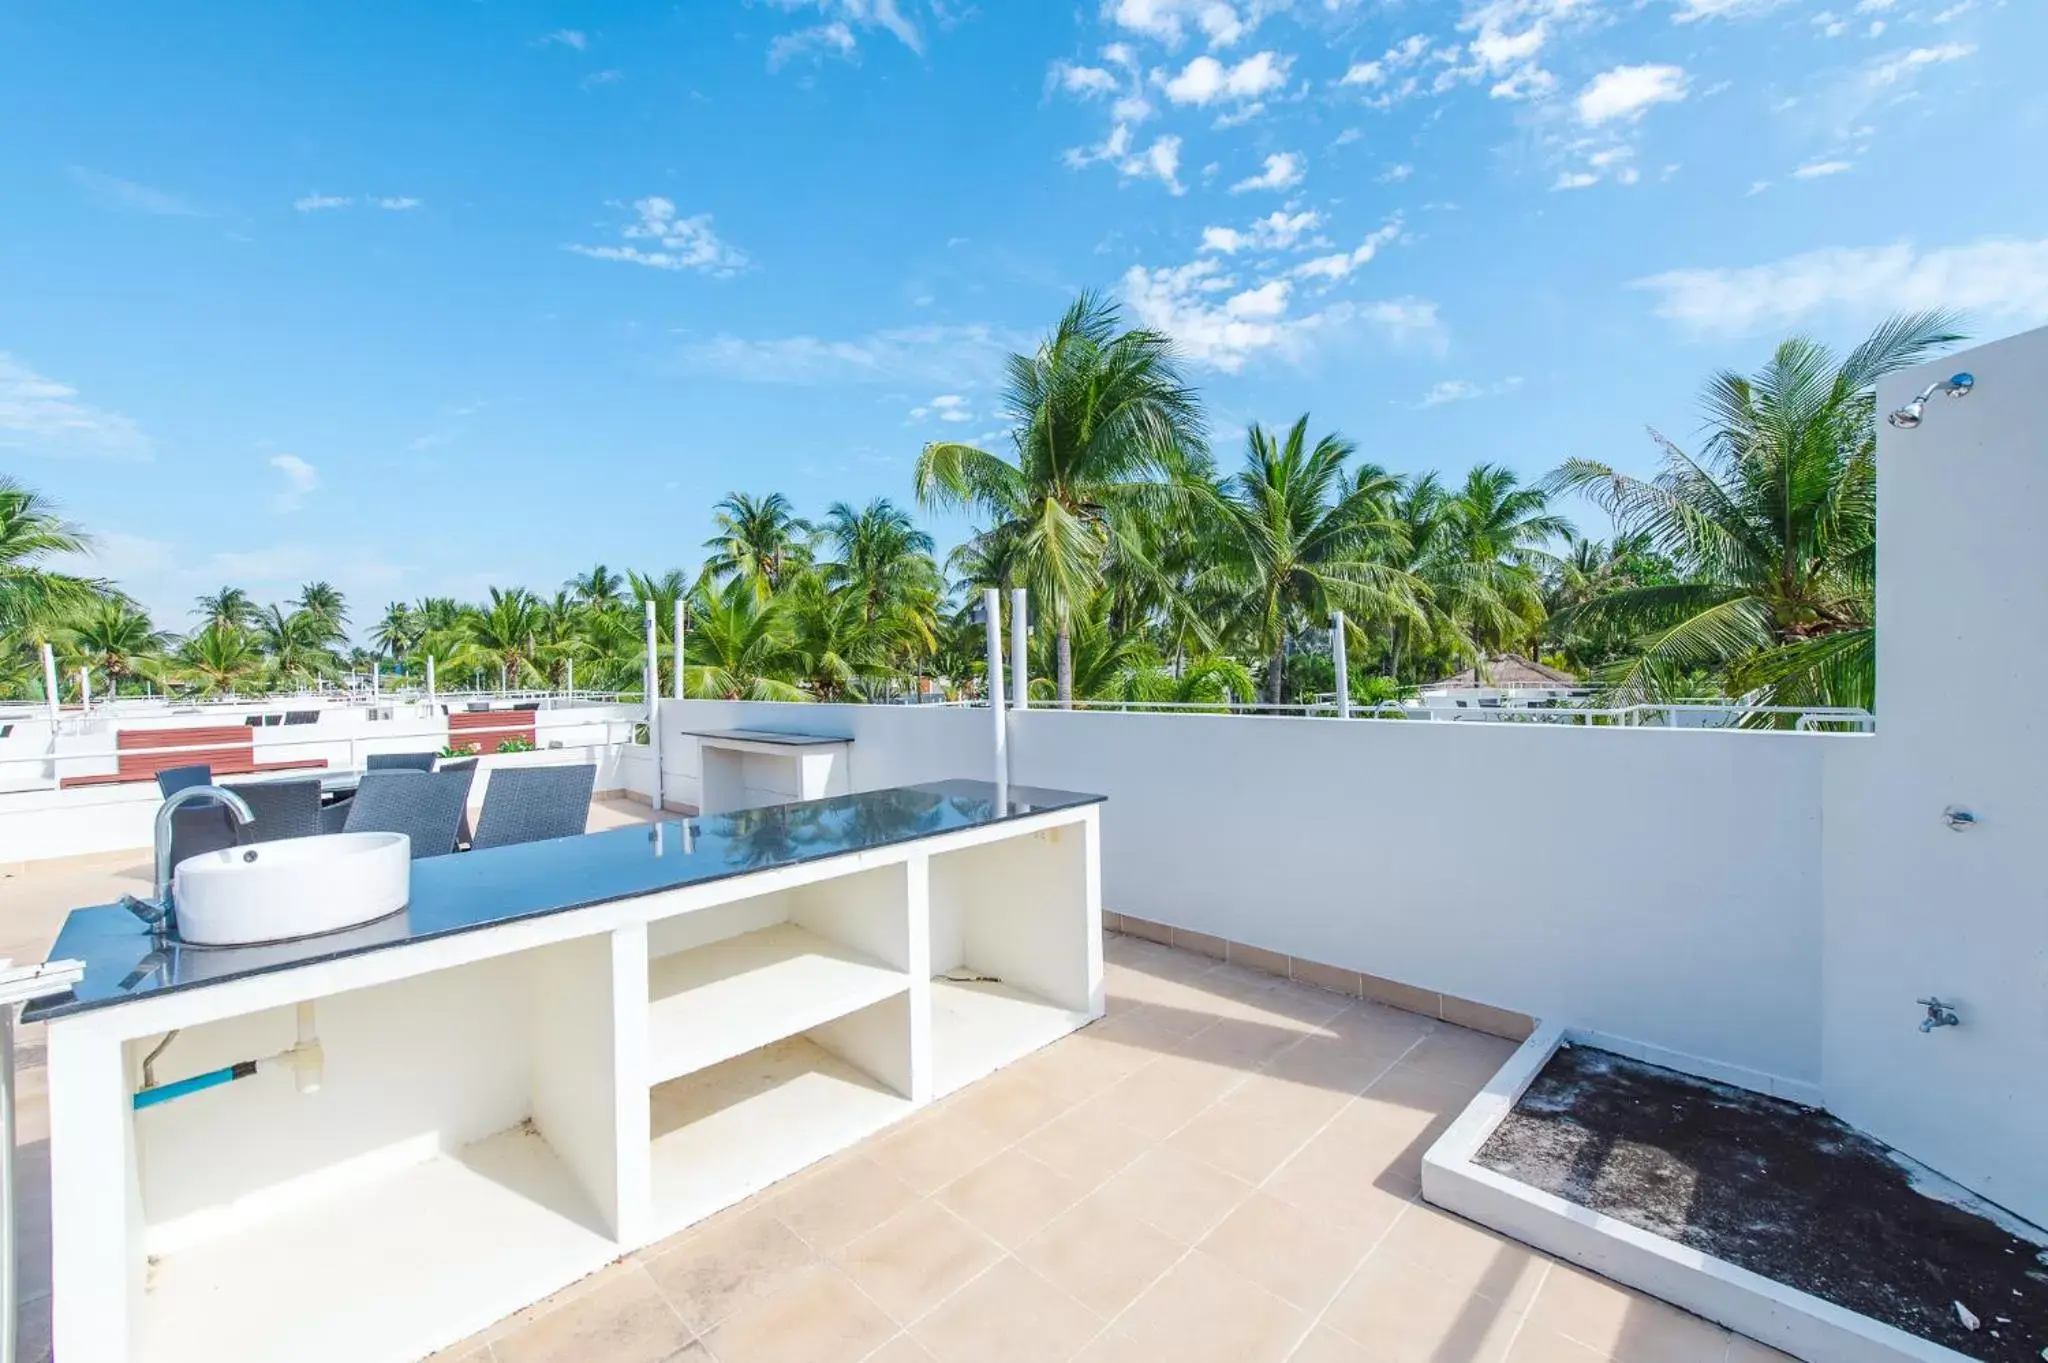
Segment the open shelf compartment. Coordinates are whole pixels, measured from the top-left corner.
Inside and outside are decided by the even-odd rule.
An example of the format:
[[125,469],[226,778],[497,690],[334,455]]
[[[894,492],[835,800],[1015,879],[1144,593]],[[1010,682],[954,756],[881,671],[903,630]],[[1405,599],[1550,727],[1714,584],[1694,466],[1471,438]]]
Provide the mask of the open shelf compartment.
[[1087,839],[1081,827],[1066,826],[936,854],[930,861],[933,1095],[948,1094],[1083,1026],[1099,1011],[1099,932],[1091,938],[1087,875]]

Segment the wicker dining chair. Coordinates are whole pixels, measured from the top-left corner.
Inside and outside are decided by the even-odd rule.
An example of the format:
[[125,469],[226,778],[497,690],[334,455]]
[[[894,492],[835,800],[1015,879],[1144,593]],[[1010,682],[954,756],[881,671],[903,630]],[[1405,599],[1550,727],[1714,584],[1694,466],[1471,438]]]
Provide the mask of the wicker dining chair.
[[[480,759],[474,755],[469,757],[440,759],[435,769],[440,772],[463,771],[474,773]],[[472,841],[472,830],[466,806],[458,833],[458,847],[468,847]]]
[[211,801],[183,807],[172,812],[172,866],[194,855],[238,845],[317,835],[325,831],[321,821],[321,782],[317,778],[243,783],[227,787],[249,804],[253,817],[246,826],[238,826],[226,808]]
[[366,771],[348,808],[342,832],[397,832],[409,835],[413,860],[449,854],[455,850],[473,774],[465,771],[427,773],[410,770]]
[[181,790],[192,786],[212,784],[211,765],[203,763],[162,769],[158,771],[155,778],[162,796],[167,799]]
[[533,841],[581,835],[586,831],[596,772],[595,763],[563,766],[499,768],[491,773],[471,847],[478,850]]
[[402,770],[429,772],[436,770],[437,753],[432,752],[404,752],[400,753],[376,753],[366,756],[365,771]]

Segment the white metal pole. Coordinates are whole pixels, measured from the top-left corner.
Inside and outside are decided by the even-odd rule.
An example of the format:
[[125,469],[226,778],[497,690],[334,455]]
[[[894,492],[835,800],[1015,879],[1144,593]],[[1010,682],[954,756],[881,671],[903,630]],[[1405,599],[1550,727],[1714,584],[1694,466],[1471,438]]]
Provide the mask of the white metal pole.
[[686,617],[689,607],[684,605],[679,595],[676,599],[676,638],[673,643],[676,647],[676,700],[682,700],[682,631],[688,624]]
[[1004,707],[1002,634],[1001,630],[1000,591],[989,587],[985,590],[987,695],[993,719],[995,779],[999,785],[1006,786],[1008,777],[1007,729]]
[[381,660],[373,660],[372,685],[372,693],[373,699],[381,694]]
[[54,731],[60,712],[60,695],[58,685],[58,672],[52,645],[46,641],[41,647],[48,712]]
[[660,694],[658,668],[659,658],[655,601],[648,599],[645,604],[646,659],[643,692],[646,700],[647,720],[652,768],[652,804],[657,814],[664,809],[663,792],[662,748],[659,709]]
[[1351,704],[1348,682],[1348,666],[1345,633],[1345,617],[1341,610],[1332,613],[1331,622],[1332,653],[1337,701],[1337,714],[1340,719],[1349,719],[1351,712]]
[[565,676],[566,688],[569,702],[573,706],[575,693],[573,656],[565,659]]
[[426,674],[425,683],[427,700],[431,708],[435,700],[436,686],[436,666],[434,656],[429,652],[426,661]]
[[1028,710],[1028,590],[1019,586],[1011,591],[1011,702],[1016,710]]
[[92,706],[92,697],[89,667],[81,666],[78,673],[79,684],[81,689],[81,699],[82,711],[86,714],[90,714]]

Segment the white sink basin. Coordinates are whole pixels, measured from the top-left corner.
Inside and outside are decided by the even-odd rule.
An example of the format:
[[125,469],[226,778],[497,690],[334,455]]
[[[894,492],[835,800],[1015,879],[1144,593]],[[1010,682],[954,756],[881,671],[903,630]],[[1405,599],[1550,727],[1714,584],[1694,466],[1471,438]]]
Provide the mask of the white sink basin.
[[399,833],[355,833],[288,839],[222,849],[186,859],[174,869],[173,890],[178,937],[190,944],[217,946],[263,943],[340,930],[382,918],[404,907],[410,898],[410,839]]

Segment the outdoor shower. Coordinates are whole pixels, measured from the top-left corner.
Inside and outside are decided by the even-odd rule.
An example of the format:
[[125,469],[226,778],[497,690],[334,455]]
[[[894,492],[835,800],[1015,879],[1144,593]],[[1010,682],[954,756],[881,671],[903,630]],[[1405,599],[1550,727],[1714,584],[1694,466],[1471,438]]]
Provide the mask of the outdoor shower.
[[1928,400],[1938,391],[1952,398],[1959,398],[1969,395],[1976,382],[1973,375],[1967,372],[1960,372],[1948,379],[1931,384],[1909,403],[1889,414],[1888,421],[1895,428],[1906,430],[1917,428],[1922,424]]

